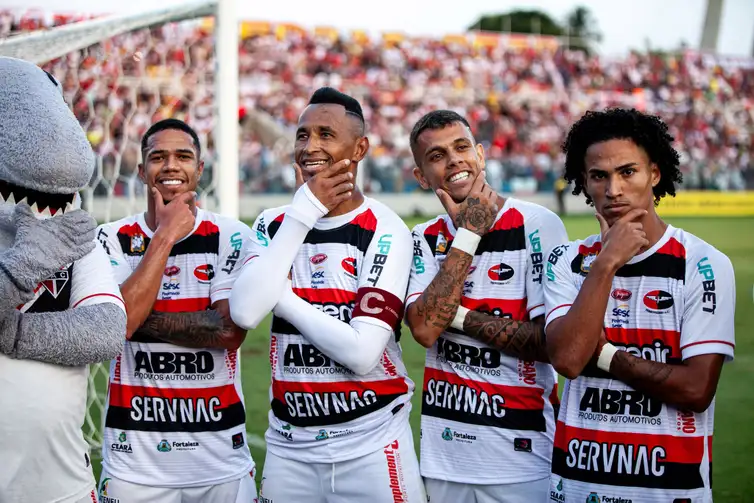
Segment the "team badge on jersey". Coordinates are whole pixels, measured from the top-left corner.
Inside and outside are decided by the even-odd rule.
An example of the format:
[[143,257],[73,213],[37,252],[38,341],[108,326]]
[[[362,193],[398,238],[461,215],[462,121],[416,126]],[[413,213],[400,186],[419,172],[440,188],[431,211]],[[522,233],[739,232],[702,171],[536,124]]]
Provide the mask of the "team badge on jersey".
[[443,233],[439,232],[437,236],[437,240],[435,250],[436,253],[444,254],[446,252],[447,248],[447,240]]
[[145,251],[145,244],[144,235],[140,234],[131,235],[130,250],[133,253],[137,253]]
[[597,253],[591,253],[583,257],[581,266],[581,270],[583,273],[587,273],[590,271],[592,263],[594,262],[597,257]]
[[56,299],[63,289],[69,280],[69,274],[68,270],[61,270],[54,273],[51,277],[47,279],[42,282],[42,286]]

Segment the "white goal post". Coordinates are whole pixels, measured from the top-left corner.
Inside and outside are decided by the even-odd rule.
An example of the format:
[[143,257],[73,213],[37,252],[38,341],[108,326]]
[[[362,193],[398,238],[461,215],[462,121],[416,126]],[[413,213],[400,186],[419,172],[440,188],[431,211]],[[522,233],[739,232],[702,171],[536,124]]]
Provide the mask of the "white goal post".
[[[136,165],[139,161],[139,136],[148,125],[148,119],[165,106],[165,95],[182,100],[188,116],[207,125],[206,135],[202,135],[202,144],[214,143],[210,183],[200,189],[200,204],[230,217],[239,218],[239,103],[238,54],[239,26],[235,0],[212,0],[185,4],[136,14],[109,16],[0,39],[0,55],[28,60],[48,69],[63,85],[66,100],[79,118],[97,152],[94,178],[82,194],[83,206],[102,222],[145,210],[146,196],[136,175]],[[150,57],[164,49],[154,35],[154,29],[163,31],[164,40],[181,40],[181,30],[193,30],[207,17],[214,17],[214,38],[209,45],[215,64],[202,75],[192,75],[190,83],[183,80],[191,71],[189,63],[169,76],[146,66]],[[99,458],[100,453],[108,372],[108,363],[91,366],[84,435],[91,447],[93,457]],[[130,102],[119,117],[107,104]],[[198,97],[209,103],[201,116],[193,99]],[[164,53],[154,66],[169,65]],[[187,47],[182,57],[191,59],[193,47]],[[96,75],[110,68],[115,76]],[[80,82],[87,76],[92,77],[93,83]],[[138,108],[147,106],[148,110],[143,113]],[[92,71],[91,60],[96,62]]]

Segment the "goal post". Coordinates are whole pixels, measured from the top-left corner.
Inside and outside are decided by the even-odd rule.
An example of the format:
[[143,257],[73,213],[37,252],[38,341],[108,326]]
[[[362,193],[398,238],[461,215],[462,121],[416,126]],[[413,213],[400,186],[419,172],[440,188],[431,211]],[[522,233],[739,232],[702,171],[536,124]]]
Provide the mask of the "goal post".
[[[95,152],[96,163],[93,178],[81,194],[84,207],[101,223],[145,210],[148,195],[138,177],[137,165],[141,161],[140,138],[152,122],[167,117],[180,117],[196,129],[202,144],[205,172],[198,191],[202,206],[233,218],[239,218],[239,85],[238,62],[239,25],[236,10],[237,0],[213,0],[190,3],[133,14],[109,16],[29,33],[16,34],[0,41],[0,55],[28,60],[46,69],[61,82],[66,100],[86,132]],[[83,431],[95,459],[100,456],[109,363],[91,365],[87,401],[87,411]]]

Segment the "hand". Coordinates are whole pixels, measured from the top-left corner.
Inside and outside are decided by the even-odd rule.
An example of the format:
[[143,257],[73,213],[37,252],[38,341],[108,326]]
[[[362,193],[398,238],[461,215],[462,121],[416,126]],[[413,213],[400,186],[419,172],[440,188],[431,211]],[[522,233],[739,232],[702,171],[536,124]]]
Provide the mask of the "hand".
[[487,233],[494,223],[498,210],[496,193],[485,181],[485,173],[482,169],[477,176],[466,199],[460,204],[455,203],[448,193],[441,189],[437,189],[437,195],[457,228],[464,228],[481,236]]
[[606,261],[615,271],[622,266],[637,254],[642,247],[649,246],[649,242],[643,229],[643,224],[637,221],[648,213],[644,209],[634,209],[625,214],[610,227],[607,222],[599,213],[595,215],[600,225],[602,247],[599,257]]
[[167,238],[170,242],[174,243],[186,236],[192,231],[195,223],[195,216],[193,210],[193,205],[196,196],[196,192],[189,192],[181,194],[176,197],[166,205],[162,197],[157,188],[152,187],[151,191],[154,202],[156,233],[159,232]]
[[24,203],[16,205],[13,216],[13,222],[16,229],[16,234],[13,246],[0,255],[0,260],[18,285],[28,292],[34,290],[38,284],[62,268],[82,258],[95,248],[95,237],[96,221],[85,211],[80,209],[47,219],[37,219],[28,205]]
[[604,328],[600,331],[600,336],[596,347],[592,357],[592,363],[596,364],[602,349],[608,342]]
[[[322,169],[309,179],[307,183],[311,191],[315,196],[327,209],[331,211],[341,203],[350,199],[354,188],[353,179],[353,173],[343,171],[348,168],[351,163],[350,159],[344,159]],[[297,189],[304,184],[302,168],[297,164],[294,164],[294,169],[296,173],[296,187]]]

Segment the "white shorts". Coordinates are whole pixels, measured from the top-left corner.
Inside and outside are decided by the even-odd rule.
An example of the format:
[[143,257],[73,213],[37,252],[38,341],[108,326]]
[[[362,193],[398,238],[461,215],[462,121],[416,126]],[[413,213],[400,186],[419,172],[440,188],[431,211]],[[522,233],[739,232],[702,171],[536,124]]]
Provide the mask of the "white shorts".
[[426,478],[425,483],[429,503],[527,503],[548,501],[549,489],[549,477],[533,481],[521,483],[492,485],[466,484]]
[[99,503],[241,503],[258,503],[257,494],[253,471],[239,479],[216,485],[182,488],[168,488],[147,486],[124,481],[115,477],[103,470],[99,488]]
[[269,452],[266,456],[262,481],[260,485],[259,503],[426,503],[426,496],[410,428],[406,428],[406,432],[380,450],[356,459],[335,463],[306,463],[279,457]]

